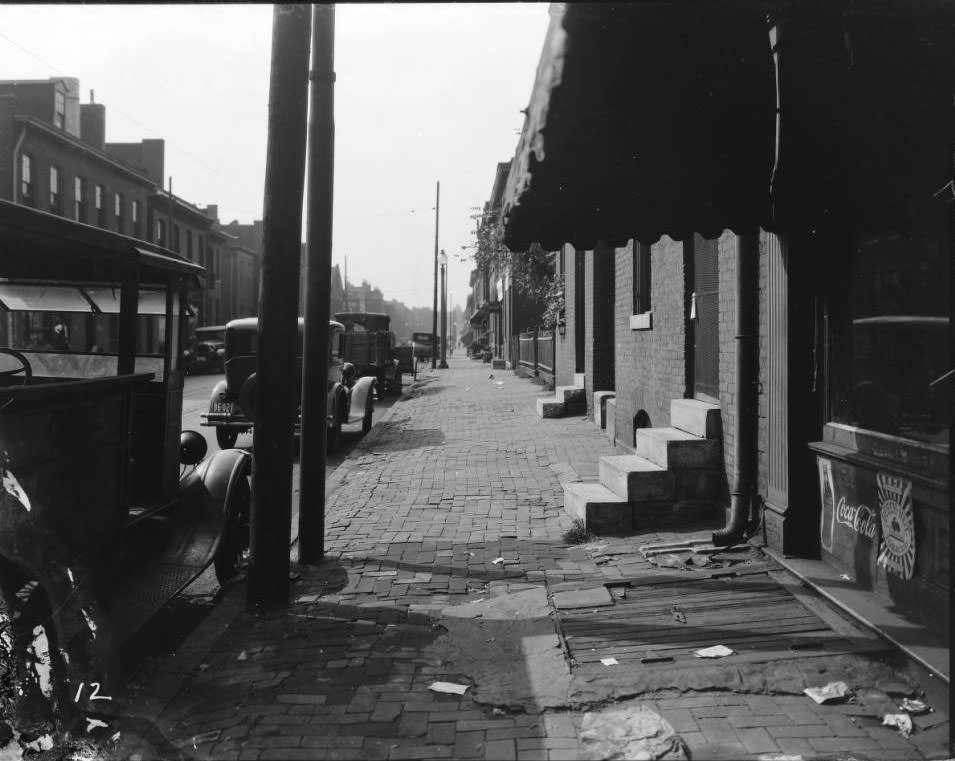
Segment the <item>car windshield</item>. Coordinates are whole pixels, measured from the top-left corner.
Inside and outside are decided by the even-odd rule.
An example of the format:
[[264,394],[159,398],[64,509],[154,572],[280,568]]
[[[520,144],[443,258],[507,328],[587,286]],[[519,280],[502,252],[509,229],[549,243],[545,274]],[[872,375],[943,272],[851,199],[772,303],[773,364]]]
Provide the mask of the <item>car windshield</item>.
[[[47,283],[26,284],[3,281],[0,285],[0,346],[20,351],[29,362],[34,376],[54,378],[88,378],[113,376],[118,374],[119,335],[119,284],[67,285]],[[166,290],[144,287],[139,294],[135,372],[154,372],[156,380],[162,380],[164,370]],[[0,370],[8,369],[7,364],[13,360],[7,356]],[[178,313],[178,297],[174,297],[174,312]]]

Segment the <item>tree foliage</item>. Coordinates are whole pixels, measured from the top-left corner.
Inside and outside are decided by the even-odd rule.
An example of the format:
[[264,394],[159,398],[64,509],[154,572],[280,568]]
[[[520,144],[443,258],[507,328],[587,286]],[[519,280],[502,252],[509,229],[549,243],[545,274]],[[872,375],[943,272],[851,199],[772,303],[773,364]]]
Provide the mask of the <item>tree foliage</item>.
[[558,323],[564,308],[564,294],[563,283],[556,271],[554,253],[546,251],[534,242],[526,252],[514,252],[507,248],[503,241],[503,226],[500,216],[485,214],[475,234],[476,240],[473,246],[473,258],[478,269],[501,276],[507,275],[518,292],[542,304],[544,308],[542,320],[544,327],[553,327]]

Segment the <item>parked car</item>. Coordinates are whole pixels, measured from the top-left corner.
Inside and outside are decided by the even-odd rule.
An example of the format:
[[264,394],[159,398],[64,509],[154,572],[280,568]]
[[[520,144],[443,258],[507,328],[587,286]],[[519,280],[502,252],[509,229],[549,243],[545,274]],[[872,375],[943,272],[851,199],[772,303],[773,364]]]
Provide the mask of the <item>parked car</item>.
[[[225,357],[225,378],[217,383],[211,393],[208,412],[201,414],[202,425],[214,427],[218,444],[223,449],[234,447],[239,435],[252,430],[255,412],[258,327],[258,318],[240,318],[226,324]],[[364,434],[370,430],[373,422],[373,388],[377,378],[370,376],[359,377],[354,367],[343,360],[345,326],[336,321],[329,321],[328,393],[327,404],[327,447],[329,452],[335,452],[340,446],[342,424],[361,421]],[[300,383],[302,372],[302,350],[304,334],[304,319],[299,317],[299,353],[296,373]],[[296,434],[300,433],[300,421],[296,421]]]
[[[34,640],[42,633],[47,639],[54,711],[100,710],[77,685],[102,683],[107,692],[117,645],[140,627],[171,598],[212,564],[223,583],[238,571],[249,545],[251,456],[237,449],[206,456],[205,440],[195,431],[181,431],[183,336],[188,315],[188,292],[205,270],[159,246],[18,205],[0,201],[0,481],[0,581],[20,674],[35,674],[40,653]],[[19,688],[28,705],[43,705],[51,693],[40,689],[36,679],[23,678]],[[60,341],[40,340],[46,333]]]
[[224,369],[225,343],[225,325],[198,327],[184,354],[184,369],[187,374],[194,374],[207,372],[222,373]]
[[345,326],[343,355],[345,360],[353,364],[359,376],[371,375],[377,379],[376,389],[381,393],[386,393],[393,396],[400,396],[402,387],[402,369],[396,350],[395,334],[390,331],[390,317],[383,313],[359,312],[341,312],[334,315],[335,319]]

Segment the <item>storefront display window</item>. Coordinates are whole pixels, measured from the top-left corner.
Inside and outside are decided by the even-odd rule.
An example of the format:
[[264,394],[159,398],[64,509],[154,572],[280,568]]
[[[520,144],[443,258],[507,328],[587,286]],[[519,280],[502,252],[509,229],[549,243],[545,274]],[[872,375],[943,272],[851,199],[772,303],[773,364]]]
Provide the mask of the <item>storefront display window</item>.
[[940,214],[936,224],[921,228],[934,232],[911,238],[891,236],[865,239],[854,248],[848,301],[832,313],[830,356],[832,367],[830,394],[833,421],[905,438],[942,444],[948,442],[950,385],[955,377],[947,374],[952,368],[949,310],[949,246],[944,218]]

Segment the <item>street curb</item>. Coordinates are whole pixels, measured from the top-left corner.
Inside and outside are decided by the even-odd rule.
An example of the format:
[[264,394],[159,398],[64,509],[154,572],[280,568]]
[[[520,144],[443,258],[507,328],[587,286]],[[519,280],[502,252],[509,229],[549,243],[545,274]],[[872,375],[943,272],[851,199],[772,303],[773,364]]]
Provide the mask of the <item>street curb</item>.
[[[221,636],[245,611],[245,577],[221,590],[221,596],[209,614],[186,638],[176,652],[169,657],[169,663],[164,663],[150,679],[150,684],[159,685],[135,696],[135,704],[146,709],[135,714],[158,725],[159,719],[186,683],[195,673]],[[372,428],[352,450],[326,481],[326,499],[336,493],[345,482],[353,466],[348,462],[368,452],[368,447],[378,439],[384,426],[394,416],[398,403],[413,398],[412,391],[421,383],[415,378],[410,389],[385,410]],[[297,522],[293,521],[290,551],[298,541]]]

